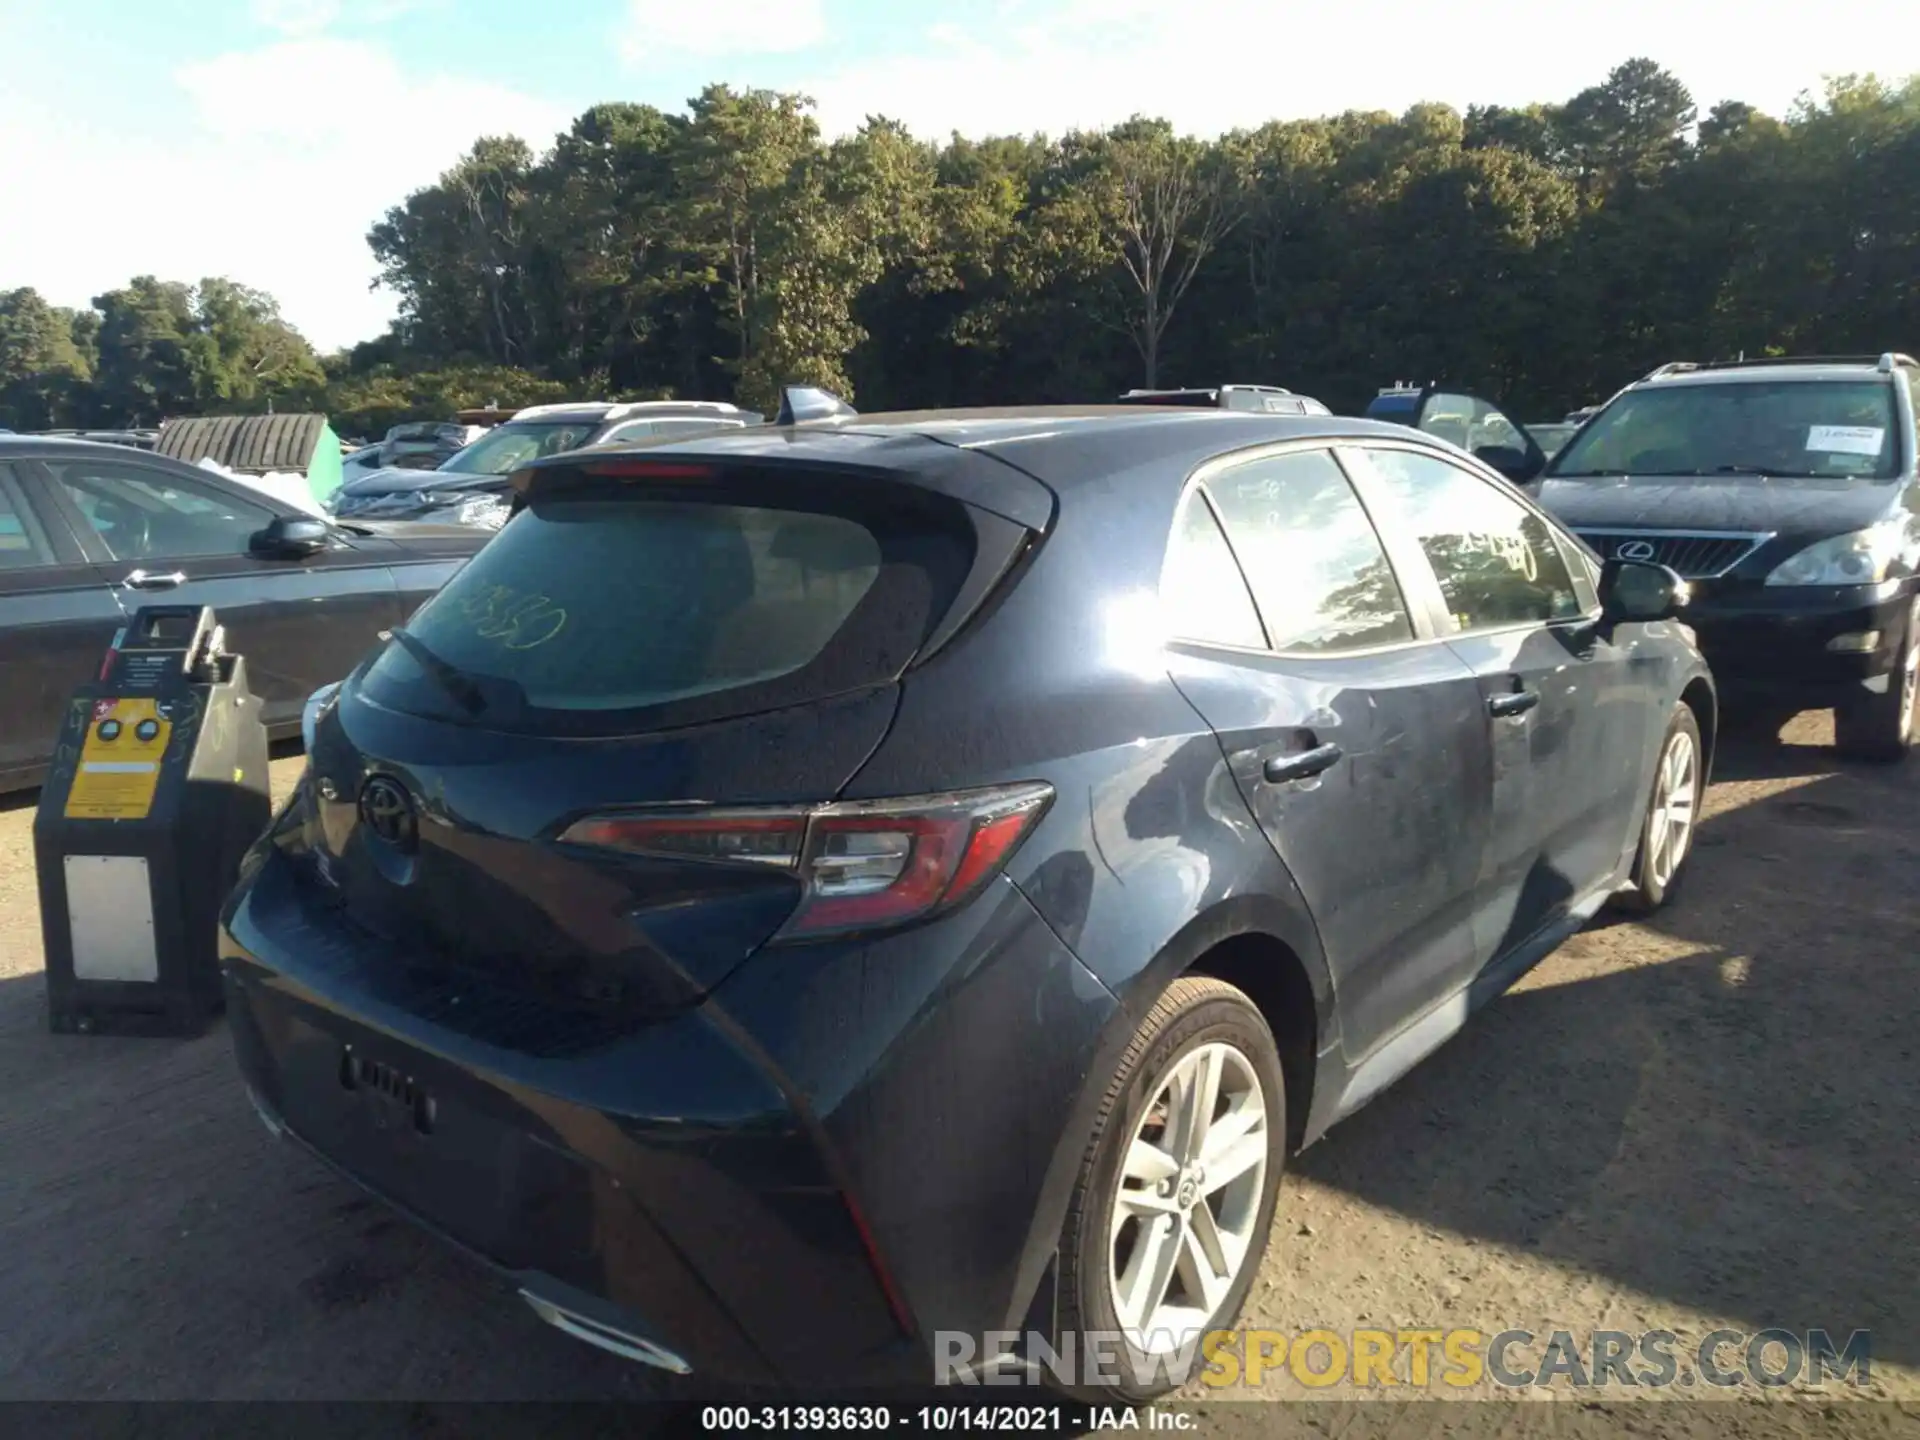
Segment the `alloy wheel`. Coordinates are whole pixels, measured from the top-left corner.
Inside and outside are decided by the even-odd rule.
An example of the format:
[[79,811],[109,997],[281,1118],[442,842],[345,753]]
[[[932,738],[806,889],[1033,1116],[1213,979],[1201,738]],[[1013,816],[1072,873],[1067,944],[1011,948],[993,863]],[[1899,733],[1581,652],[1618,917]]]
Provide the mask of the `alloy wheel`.
[[1678,870],[1690,847],[1698,799],[1697,749],[1692,734],[1677,728],[1670,738],[1659,767],[1655,787],[1653,820],[1649,835],[1651,876],[1664,889]]
[[1139,1121],[1120,1169],[1109,1240],[1109,1281],[1114,1312],[1134,1347],[1147,1355],[1176,1350],[1209,1323],[1257,1248],[1255,1233],[1266,1179],[1269,1150],[1266,1097],[1251,1060],[1233,1045],[1217,1041],[1196,1047],[1172,1066]]

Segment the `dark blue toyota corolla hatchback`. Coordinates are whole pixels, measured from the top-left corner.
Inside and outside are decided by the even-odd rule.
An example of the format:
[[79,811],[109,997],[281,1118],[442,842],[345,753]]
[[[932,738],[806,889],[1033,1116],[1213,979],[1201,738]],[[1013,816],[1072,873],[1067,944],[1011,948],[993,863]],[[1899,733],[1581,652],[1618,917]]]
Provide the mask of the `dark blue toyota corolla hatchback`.
[[[1359,420],[1123,407],[847,417],[555,457],[515,476],[521,509],[489,545],[311,713],[308,775],[249,859],[223,935],[234,1041],[262,1117],[504,1273],[545,1319],[610,1351],[732,1384],[923,1383],[994,1331],[1123,1336],[1135,1361],[1160,1361],[1236,1316],[1266,1250],[1282,1163],[1438,1046],[1612,897],[1657,906],[1681,874],[1709,765],[1717,705],[1671,570],[1598,559],[1526,498],[1461,451],[1402,427]],[[1102,1392],[1137,1399],[1179,1379],[1147,1364]]]

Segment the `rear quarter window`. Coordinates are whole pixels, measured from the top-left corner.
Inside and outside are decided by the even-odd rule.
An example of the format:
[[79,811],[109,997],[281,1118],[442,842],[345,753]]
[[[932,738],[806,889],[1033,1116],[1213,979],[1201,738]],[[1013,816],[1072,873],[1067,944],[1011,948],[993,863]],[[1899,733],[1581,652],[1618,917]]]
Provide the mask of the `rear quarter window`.
[[890,680],[904,668],[951,604],[972,562],[971,532],[957,503],[907,490],[880,500],[849,487],[785,477],[782,486],[732,485],[722,494],[604,489],[534,500],[411,619],[406,632],[437,659],[475,680],[484,706],[467,716],[425,659],[401,644],[385,648],[364,671],[362,687],[375,703],[492,726],[555,733],[587,733],[685,723],[796,704]]

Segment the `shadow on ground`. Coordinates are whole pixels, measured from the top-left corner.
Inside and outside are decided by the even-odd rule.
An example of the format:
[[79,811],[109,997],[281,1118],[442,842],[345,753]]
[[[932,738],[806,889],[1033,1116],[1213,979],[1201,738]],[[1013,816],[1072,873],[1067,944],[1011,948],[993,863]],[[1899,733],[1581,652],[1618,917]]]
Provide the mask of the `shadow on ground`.
[[[1482,1012],[1456,1040],[1299,1160],[1303,1175],[1437,1227],[1516,1249],[1753,1328],[1872,1330],[1874,1359],[1920,1364],[1919,1145],[1914,1141],[1920,1070],[1920,759],[1902,766],[1850,769],[1741,803],[1706,819],[1682,894],[1647,924],[1683,953],[1667,963],[1607,964],[1605,930],[1575,939],[1523,987]],[[1720,778],[1801,776],[1804,748],[1731,735]]]
[[9,1317],[0,1330],[0,1399],[314,1399],[442,1396],[476,1400],[654,1399],[656,1374],[552,1332],[494,1280],[263,1129],[244,1096],[223,1024],[192,1040],[50,1035],[46,1028],[44,978],[36,973],[0,982],[0,1180],[0,1285]]

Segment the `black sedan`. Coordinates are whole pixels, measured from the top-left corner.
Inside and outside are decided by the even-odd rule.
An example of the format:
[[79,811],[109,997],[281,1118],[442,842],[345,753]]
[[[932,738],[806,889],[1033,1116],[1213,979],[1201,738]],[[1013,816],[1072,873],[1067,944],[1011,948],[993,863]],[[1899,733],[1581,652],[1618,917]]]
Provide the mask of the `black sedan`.
[[515,477],[524,505],[474,561],[314,708],[308,776],[246,863],[222,935],[233,1040],[262,1119],[496,1266],[543,1318],[616,1353],[724,1382],[822,1386],[977,1375],[990,1331],[1027,1331],[1026,1356],[1078,1355],[1062,1379],[1077,1391],[1132,1400],[1177,1382],[1204,1331],[1232,1324],[1268,1246],[1282,1165],[1441,1044],[1611,898],[1660,905],[1686,861],[1716,727],[1713,682],[1675,614],[1685,584],[1663,567],[1601,562],[1517,490],[1461,451],[1394,424],[1197,409],[1107,407],[834,418],[549,459]]
[[0,791],[38,784],[49,760],[67,698],[75,687],[93,678],[114,634],[134,610],[156,598],[215,606],[234,647],[248,656],[250,677],[275,736],[297,734],[302,703],[315,686],[345,675],[382,631],[398,624],[463,564],[489,536],[466,528],[333,523],[287,508],[272,496],[207,471],[119,446],[33,437],[0,438],[0,763]]

